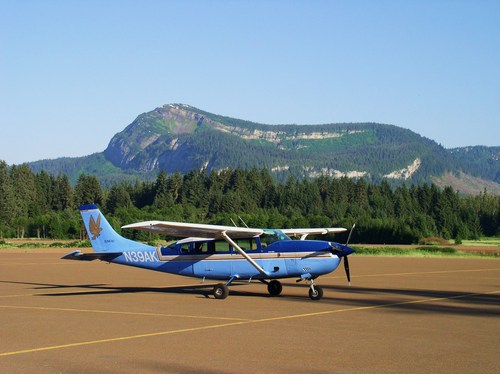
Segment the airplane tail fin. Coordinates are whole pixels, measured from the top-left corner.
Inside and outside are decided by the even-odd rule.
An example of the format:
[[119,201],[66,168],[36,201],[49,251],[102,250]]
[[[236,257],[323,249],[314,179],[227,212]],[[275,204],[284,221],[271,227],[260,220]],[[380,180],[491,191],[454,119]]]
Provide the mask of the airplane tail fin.
[[145,244],[128,239],[121,236],[115,231],[95,204],[90,204],[88,205],[83,205],[79,207],[82,218],[92,246],[95,253],[118,253],[133,250],[150,249],[151,247]]

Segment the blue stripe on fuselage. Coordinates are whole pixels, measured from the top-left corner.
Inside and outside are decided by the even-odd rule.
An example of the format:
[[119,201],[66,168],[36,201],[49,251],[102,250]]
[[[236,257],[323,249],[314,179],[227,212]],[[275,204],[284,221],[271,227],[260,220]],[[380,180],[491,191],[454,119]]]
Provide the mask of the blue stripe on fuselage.
[[263,277],[248,261],[238,254],[220,253],[212,254],[159,256],[157,250],[137,251],[127,251],[110,262],[131,266],[187,276],[211,279],[228,279],[233,276],[243,279],[276,278],[299,277],[306,272],[316,276],[331,272],[339,265],[340,259],[330,253],[319,249],[323,242],[313,245],[317,251],[304,251],[302,247],[311,247],[310,242],[308,245],[302,244],[291,246],[286,245],[277,252],[270,250],[278,244],[287,243],[283,241],[266,247],[266,251],[248,254],[265,270],[268,275]]

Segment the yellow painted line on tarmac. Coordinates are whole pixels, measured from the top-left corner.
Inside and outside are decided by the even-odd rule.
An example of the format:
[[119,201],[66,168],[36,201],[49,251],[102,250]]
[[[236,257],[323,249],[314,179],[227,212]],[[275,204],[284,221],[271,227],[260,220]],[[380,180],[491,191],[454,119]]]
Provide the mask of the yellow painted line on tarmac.
[[156,332],[104,339],[72,343],[67,344],[50,346],[22,350],[0,353],[0,357],[2,357],[53,350],[90,345],[132,340],[143,338],[162,336],[176,334],[207,330],[249,324],[258,323],[310,317],[348,312],[377,309],[395,306],[448,300],[457,299],[474,296],[480,296],[500,293],[500,291],[490,291],[490,292],[466,294],[439,298],[430,298],[410,301],[390,303],[378,305],[340,309],[285,316],[265,318],[255,320],[239,321],[227,323],[206,326],[182,329]]
[[[388,276],[396,276],[417,275],[440,274],[460,273],[465,272],[472,272],[495,271],[500,271],[500,268],[489,268],[485,269],[474,269],[452,270],[431,271],[421,272],[415,272],[393,273],[370,274],[360,275],[356,275],[355,278],[371,277]],[[329,278],[345,278],[345,275],[341,276],[331,276],[327,277],[323,276],[322,279]]]
[[181,318],[204,319],[222,320],[241,321],[250,321],[250,319],[227,317],[207,316],[185,315],[168,314],[160,313],[138,312],[117,311],[107,310],[98,310],[86,309],[68,308],[46,307],[32,306],[0,305],[0,308],[11,309],[28,309],[32,310],[53,311],[63,311],[70,312],[89,313],[112,314],[124,315],[141,316],[148,316],[171,317]]
[[43,351],[60,349],[74,347],[79,347],[87,345],[100,344],[105,343],[123,341],[151,337],[166,335],[189,332],[211,329],[224,327],[237,325],[250,323],[242,321],[243,322],[237,322],[215,325],[175,330],[151,333],[142,334],[130,336],[120,337],[105,339],[90,341],[73,343],[61,345],[44,347],[23,350],[11,352],[0,353],[0,357],[9,356],[28,353],[33,353]]

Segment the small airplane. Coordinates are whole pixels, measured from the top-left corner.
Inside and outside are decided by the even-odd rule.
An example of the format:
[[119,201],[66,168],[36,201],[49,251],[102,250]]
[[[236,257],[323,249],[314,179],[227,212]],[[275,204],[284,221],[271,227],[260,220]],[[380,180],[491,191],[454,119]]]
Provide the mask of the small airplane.
[[[257,280],[267,285],[268,293],[272,296],[278,296],[282,291],[282,283],[277,279],[290,278],[298,278],[297,282],[306,281],[309,285],[309,297],[313,300],[320,300],[323,296],[323,289],[314,282],[317,277],[334,271],[343,259],[347,278],[350,285],[350,274],[348,256],[355,251],[347,245],[352,233],[352,228],[346,244],[306,239],[308,235],[328,234],[346,232],[346,228],[322,228],[273,230],[226,226],[160,221],[148,221],[124,225],[123,229],[137,229],[181,239],[165,247],[156,247],[122,237],[111,226],[95,204],[90,204],[79,207],[94,253],[83,253],[79,250],[68,253],[62,259],[90,261],[98,259],[102,261],[197,278],[225,281],[214,286],[212,293],[216,299],[225,299],[229,293],[228,287],[234,281],[248,281]],[[300,240],[292,240],[289,236],[300,236]]]

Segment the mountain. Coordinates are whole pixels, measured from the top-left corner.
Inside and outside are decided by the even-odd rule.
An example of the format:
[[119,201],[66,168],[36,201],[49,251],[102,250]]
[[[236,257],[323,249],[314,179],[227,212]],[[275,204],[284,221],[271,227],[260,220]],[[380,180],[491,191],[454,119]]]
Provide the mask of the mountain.
[[[138,116],[132,123],[112,138],[104,152],[84,157],[37,161],[30,164],[34,171],[44,170],[54,173],[64,172],[74,181],[82,172],[96,175],[106,183],[126,178],[154,178],[160,170],[185,173],[194,169],[207,169],[266,167],[280,179],[292,175],[298,178],[319,176],[323,174],[338,177],[363,177],[373,181],[387,179],[391,181],[428,182],[449,172],[456,174],[460,172],[499,182],[499,147],[490,147],[447,150],[435,142],[406,129],[391,125],[372,123],[352,123],[313,125],[266,125],[212,114],[184,104],[168,104]],[[495,153],[497,159],[492,158]]]
[[[430,173],[440,173],[445,170],[443,166],[451,156],[434,142],[407,130],[394,126],[371,123],[359,124],[299,125],[264,125],[211,114],[186,105],[166,105],[151,112],[142,114],[124,130],[113,137],[104,153],[106,159],[123,170],[148,172],[161,169],[170,172],[179,171],[183,172],[201,168],[212,169],[263,166],[278,174],[292,174],[298,177],[317,176],[322,174],[374,178],[424,178]],[[434,162],[437,155],[441,163]]]

